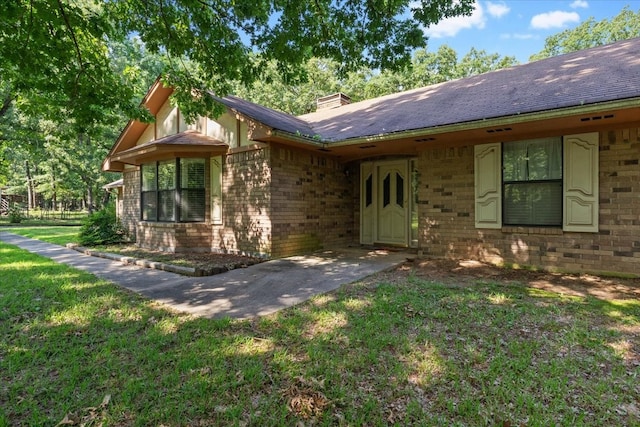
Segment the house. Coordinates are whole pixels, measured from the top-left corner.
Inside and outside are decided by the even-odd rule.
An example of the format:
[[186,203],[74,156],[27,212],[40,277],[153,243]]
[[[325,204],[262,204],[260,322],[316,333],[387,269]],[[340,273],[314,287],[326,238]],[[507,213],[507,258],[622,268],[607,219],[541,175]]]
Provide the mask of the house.
[[107,184],[102,187],[106,191],[114,194],[115,198],[115,202],[116,216],[121,219],[123,212],[123,208],[124,198],[123,194],[124,182],[123,177],[117,180]]
[[204,118],[188,125],[169,101],[172,90],[156,81],[143,102],[157,119],[153,124],[129,122],[103,163],[104,170],[123,172],[124,185],[123,221],[141,246],[173,251],[224,251],[280,257],[331,246],[380,244],[411,248],[428,257],[464,258],[507,264],[576,271],[640,274],[640,39],[632,39],[493,72],[355,103],[341,94],[325,99],[317,112],[295,117],[232,96],[217,98],[227,109],[219,118]]

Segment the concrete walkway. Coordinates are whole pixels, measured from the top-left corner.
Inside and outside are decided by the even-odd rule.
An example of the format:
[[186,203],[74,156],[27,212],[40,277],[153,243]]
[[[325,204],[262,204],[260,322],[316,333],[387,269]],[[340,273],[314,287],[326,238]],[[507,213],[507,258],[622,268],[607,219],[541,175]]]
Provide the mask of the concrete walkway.
[[345,284],[353,282],[375,273],[388,269],[403,262],[410,255],[406,252],[397,252],[351,248],[324,251],[305,256],[297,256],[269,261],[249,267],[207,277],[187,277],[164,271],[124,265],[118,262],[82,254],[72,249],[0,231],[0,240],[75,268],[86,271],[183,312],[209,318],[229,317],[243,319],[266,315],[302,302],[314,296],[334,290]]

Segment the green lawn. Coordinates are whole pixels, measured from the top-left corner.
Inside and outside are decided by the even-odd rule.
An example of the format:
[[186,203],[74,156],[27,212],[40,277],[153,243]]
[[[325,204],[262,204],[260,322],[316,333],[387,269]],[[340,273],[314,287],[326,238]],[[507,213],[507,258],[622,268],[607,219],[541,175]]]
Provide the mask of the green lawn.
[[0,231],[5,231],[23,236],[40,240],[59,245],[65,245],[68,243],[77,243],[80,226],[52,226],[19,226],[0,228]]
[[0,243],[0,426],[69,425],[240,425],[270,426],[289,425],[556,425],[640,425],[640,300],[611,300],[563,296],[517,284],[482,282],[464,286],[439,284],[419,279],[413,274],[399,275],[390,281],[362,281],[275,315],[251,321],[207,320],[173,313],[153,303],[85,273]]

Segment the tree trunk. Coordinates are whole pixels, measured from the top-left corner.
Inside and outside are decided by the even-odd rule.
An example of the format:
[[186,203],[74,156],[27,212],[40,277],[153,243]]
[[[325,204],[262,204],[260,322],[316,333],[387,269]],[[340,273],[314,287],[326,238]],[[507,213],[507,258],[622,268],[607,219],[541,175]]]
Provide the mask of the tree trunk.
[[57,192],[56,179],[55,169],[54,167],[51,173],[52,199],[52,208],[54,211],[58,210]]
[[94,196],[93,191],[93,187],[91,184],[87,184],[87,198],[88,212],[91,216],[94,210],[94,200],[93,202]]
[[2,104],[0,108],[0,118],[4,116],[8,111],[10,107],[13,100],[13,99],[10,92],[8,91],[2,102]]
[[27,181],[27,187],[28,205],[28,209],[34,209],[36,200],[35,190],[34,188],[29,161],[25,161],[25,165]]

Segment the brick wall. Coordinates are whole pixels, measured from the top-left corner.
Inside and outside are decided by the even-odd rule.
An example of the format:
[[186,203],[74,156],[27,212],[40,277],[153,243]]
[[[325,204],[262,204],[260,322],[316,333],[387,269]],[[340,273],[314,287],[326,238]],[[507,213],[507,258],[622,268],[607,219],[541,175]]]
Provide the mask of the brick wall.
[[600,132],[599,177],[599,233],[569,233],[556,228],[504,227],[500,230],[476,229],[474,223],[474,176],[473,147],[431,149],[421,153],[417,163],[420,170],[419,202],[420,250],[427,256],[454,258],[468,258],[500,263],[535,266],[553,270],[640,273],[640,131],[636,128]]
[[345,174],[346,166],[333,159],[314,152],[300,151],[287,147],[274,145],[271,149],[272,185],[271,199],[273,232],[272,243],[273,256],[277,257],[307,252],[326,247],[346,245],[358,240],[358,232],[354,222],[358,205],[354,203],[354,179],[358,179],[353,173]]
[[211,247],[213,252],[239,253],[262,256],[271,256],[271,200],[270,189],[271,183],[270,152],[269,148],[242,151],[226,156],[224,165],[222,182],[223,190],[223,225],[212,225],[212,236]]
[[136,226],[140,217],[140,204],[139,200],[140,196],[140,172],[138,168],[137,170],[126,170],[123,174],[123,188],[124,198],[122,208],[123,209],[121,219],[123,225],[128,231],[132,239],[137,239],[136,232]]
[[137,232],[138,238],[137,243],[140,247],[168,252],[211,252],[211,230],[210,225],[203,223],[171,223],[149,222],[140,222],[137,226]]

